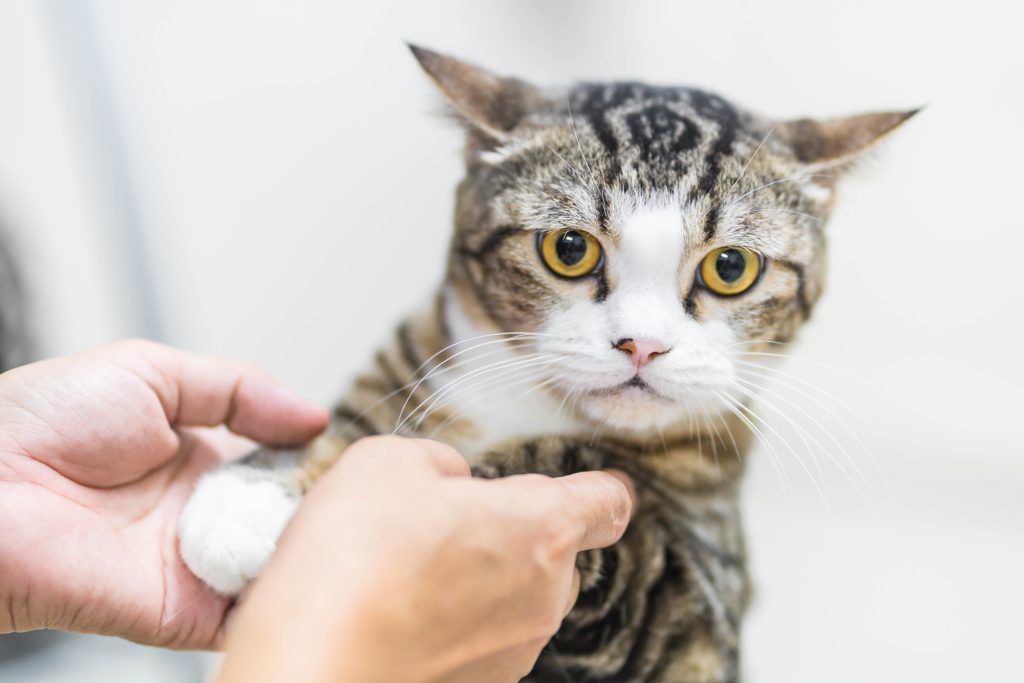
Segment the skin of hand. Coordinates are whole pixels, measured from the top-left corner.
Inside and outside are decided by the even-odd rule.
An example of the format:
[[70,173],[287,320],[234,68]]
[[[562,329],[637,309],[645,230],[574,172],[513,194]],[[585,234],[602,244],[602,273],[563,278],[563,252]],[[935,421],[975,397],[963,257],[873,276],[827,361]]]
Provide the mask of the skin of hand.
[[202,357],[144,341],[125,341],[84,353],[23,366],[0,375],[0,633],[49,628],[116,635],[144,643],[179,648],[211,648],[219,644],[229,603],[206,589],[178,559],[176,522],[198,474],[217,463],[245,452],[251,444],[237,435],[268,443],[288,444],[305,442],[324,429],[329,414],[273,384],[259,371],[234,363]]
[[559,478],[525,475],[490,481],[470,478],[465,460],[448,446],[428,441],[375,436],[355,443],[312,489],[281,538],[278,550],[231,620],[219,683],[256,683],[264,681],[383,683],[492,683],[516,681],[526,675],[576,599],[580,578],[574,566],[578,551],[611,545],[621,537],[628,523],[635,496],[628,478],[618,472],[586,472]]

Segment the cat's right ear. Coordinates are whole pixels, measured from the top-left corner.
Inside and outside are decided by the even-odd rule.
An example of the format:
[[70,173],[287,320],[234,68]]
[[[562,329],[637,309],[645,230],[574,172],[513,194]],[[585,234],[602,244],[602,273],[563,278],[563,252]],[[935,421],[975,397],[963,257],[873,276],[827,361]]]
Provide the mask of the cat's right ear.
[[918,110],[881,112],[857,115],[844,118],[822,120],[802,119],[777,124],[773,130],[777,136],[788,143],[798,161],[813,170],[826,169],[845,170],[867,151],[920,111]]
[[498,76],[480,68],[451,57],[409,43],[410,49],[424,70],[428,74],[445,96],[458,117],[475,135],[476,143],[483,148],[500,145],[508,140],[512,131],[541,99],[536,88],[520,80]]

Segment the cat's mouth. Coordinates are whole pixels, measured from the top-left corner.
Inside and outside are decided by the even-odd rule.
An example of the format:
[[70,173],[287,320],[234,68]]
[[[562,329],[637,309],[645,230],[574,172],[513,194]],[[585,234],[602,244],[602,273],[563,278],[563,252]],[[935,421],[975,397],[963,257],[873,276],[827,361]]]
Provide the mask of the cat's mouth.
[[609,387],[605,387],[593,390],[590,393],[603,396],[618,395],[626,393],[642,393],[651,397],[667,401],[672,400],[667,397],[659,393],[637,374],[629,380],[620,384]]

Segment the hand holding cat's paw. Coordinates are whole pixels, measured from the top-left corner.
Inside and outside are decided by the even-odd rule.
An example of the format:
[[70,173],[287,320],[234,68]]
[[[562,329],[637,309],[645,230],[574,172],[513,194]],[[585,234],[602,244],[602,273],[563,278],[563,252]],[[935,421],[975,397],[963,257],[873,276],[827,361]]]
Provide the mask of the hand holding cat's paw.
[[207,474],[200,480],[180,519],[179,526],[180,553],[185,563],[192,572],[217,592],[227,595],[236,595],[259,574],[275,550],[277,540],[298,505],[298,498],[287,491],[276,481],[256,478],[237,465]]

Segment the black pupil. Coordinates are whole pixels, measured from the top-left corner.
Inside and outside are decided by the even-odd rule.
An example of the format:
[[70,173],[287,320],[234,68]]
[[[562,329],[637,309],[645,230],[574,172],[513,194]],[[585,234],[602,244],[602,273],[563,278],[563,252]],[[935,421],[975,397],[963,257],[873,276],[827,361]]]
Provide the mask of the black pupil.
[[585,256],[587,249],[587,242],[581,234],[575,231],[567,231],[558,237],[556,242],[555,249],[557,255],[560,261],[567,266],[573,266],[579,263]]
[[719,254],[716,260],[715,267],[720,278],[727,283],[733,283],[740,279],[746,268],[746,260],[742,253],[736,250],[730,249]]

